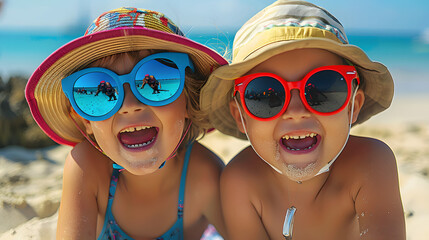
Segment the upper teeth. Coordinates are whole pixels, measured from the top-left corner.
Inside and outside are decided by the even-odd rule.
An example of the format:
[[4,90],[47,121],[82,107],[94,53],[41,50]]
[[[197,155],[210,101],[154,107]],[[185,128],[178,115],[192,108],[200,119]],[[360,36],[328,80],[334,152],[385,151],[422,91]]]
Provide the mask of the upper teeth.
[[285,140],[292,139],[303,139],[307,137],[313,137],[318,135],[315,133],[309,133],[305,135],[297,135],[293,136],[289,135],[285,135],[281,138],[283,139],[287,139]]
[[127,132],[132,132],[141,130],[151,128],[151,126],[138,126],[136,127],[132,127],[121,130],[120,133]]

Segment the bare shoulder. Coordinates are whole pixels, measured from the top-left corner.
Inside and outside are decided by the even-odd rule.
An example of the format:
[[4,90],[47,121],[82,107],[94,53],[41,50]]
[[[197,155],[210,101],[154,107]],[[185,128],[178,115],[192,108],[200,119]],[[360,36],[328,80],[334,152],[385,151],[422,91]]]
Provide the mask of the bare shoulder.
[[224,225],[221,214],[220,195],[220,177],[224,164],[219,157],[204,146],[197,142],[196,141],[193,145],[190,157],[186,185],[186,195],[185,208],[187,212],[185,220],[185,226],[188,221],[194,223],[198,222],[202,223],[207,221],[215,226],[216,228],[221,234],[225,232]]
[[258,156],[250,146],[249,146],[236,155],[227,165],[221,175],[221,188],[222,198],[228,201],[229,203],[246,201],[247,202],[258,205],[259,200],[262,194],[267,191],[267,187],[276,184],[274,177],[275,173],[273,169],[262,160]]
[[84,140],[84,142],[79,143],[72,149],[67,157],[65,165],[65,170],[67,169],[66,167],[78,167],[82,173],[91,173],[92,176],[97,176],[97,174],[105,172],[102,170],[108,170],[112,163],[110,159],[96,149],[88,142]]
[[222,160],[213,152],[203,145],[196,141],[193,145],[192,149],[191,158],[194,164],[199,164],[199,166],[204,168],[205,167],[212,168],[214,167],[216,169],[220,168],[220,171],[224,166],[224,164]]
[[361,148],[367,150],[362,153],[368,152],[366,153],[379,155],[390,154],[392,153],[392,151],[388,145],[384,142],[378,139],[368,137],[356,136],[351,136],[349,141],[350,141],[353,146],[360,146]]
[[228,232],[228,236],[232,239],[269,239],[265,228],[262,222],[261,214],[263,197],[270,187],[274,185],[273,174],[274,170],[259,158],[251,147],[248,147],[243,150],[228,163],[223,172],[221,178],[221,190],[222,208]]
[[107,204],[107,200],[109,184],[109,174],[111,171],[111,161],[87,142],[83,142],[76,145],[67,156],[64,167],[63,182],[63,189],[57,226],[57,238],[75,239],[79,236],[85,235],[88,238],[95,238],[97,225],[98,210],[104,209]]
[[254,181],[262,182],[264,180],[259,176],[268,175],[272,169],[257,156],[252,148],[249,146],[236,155],[227,165],[221,177],[228,181],[247,183],[251,184]]
[[220,158],[217,155],[201,144],[196,141],[193,145],[191,154],[190,156],[188,174],[188,179],[192,183],[193,187],[203,191],[210,191],[214,189],[212,188],[217,188],[219,180],[224,164]]
[[350,158],[350,164],[356,169],[365,169],[367,170],[372,169],[376,171],[387,168],[391,170],[396,169],[396,160],[393,152],[387,144],[380,140],[372,138],[366,137],[351,136],[347,148],[346,155],[349,160]]
[[355,187],[352,193],[356,212],[359,216],[359,223],[360,231],[365,233],[367,239],[405,239],[405,223],[399,187],[398,173],[395,156],[387,144],[379,140],[365,137],[352,137],[350,143],[347,147],[351,147],[347,152],[348,159],[352,159],[349,164],[356,169],[353,172],[349,171],[350,175],[354,174]]
[[335,174],[337,180],[350,183],[351,188],[351,192],[355,199],[358,193],[363,193],[362,189],[370,188],[382,188],[382,184],[388,184],[391,186],[398,186],[398,173],[395,156],[393,152],[387,144],[380,140],[372,138],[365,137],[351,136],[347,145],[347,146],[337,161],[332,172]]
[[110,178],[112,161],[96,149],[88,142],[84,141],[76,145],[67,156],[64,167],[64,183],[70,185],[84,183],[85,188],[92,188],[92,191],[99,192],[98,188],[104,182]]
[[213,199],[217,199],[219,195],[219,186],[220,176],[224,165],[220,158],[203,145],[197,142],[195,142],[192,147],[189,163],[186,182],[186,191],[189,197],[187,201],[192,207],[194,209],[203,211]]

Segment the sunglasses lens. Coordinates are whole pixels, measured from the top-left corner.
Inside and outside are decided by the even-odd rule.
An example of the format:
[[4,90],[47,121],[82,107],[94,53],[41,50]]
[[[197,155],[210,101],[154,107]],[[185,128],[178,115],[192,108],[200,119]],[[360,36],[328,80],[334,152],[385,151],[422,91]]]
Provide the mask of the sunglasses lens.
[[285,102],[285,91],[281,83],[277,80],[271,77],[259,77],[254,79],[248,84],[246,88],[244,97],[246,106],[249,111],[255,116],[261,118],[269,118],[274,116],[278,114],[281,110]]
[[170,60],[163,58],[157,58],[144,63],[138,70],[136,75],[135,84],[137,90],[142,97],[151,101],[157,102],[161,102],[167,100],[173,96],[179,89],[180,85],[180,72],[176,64]]
[[328,113],[333,112],[339,109],[343,106],[347,99],[348,92],[347,83],[344,77],[339,73],[335,71],[331,70],[325,70],[316,73],[309,78],[306,83],[305,90],[305,97],[308,104],[315,110],[322,113]]
[[117,93],[117,83],[112,77],[105,73],[101,72],[92,72],[81,76],[75,82],[73,88],[73,95],[75,102],[80,109],[87,114],[94,117],[98,117],[102,116],[106,114],[112,110],[116,104],[118,100]]

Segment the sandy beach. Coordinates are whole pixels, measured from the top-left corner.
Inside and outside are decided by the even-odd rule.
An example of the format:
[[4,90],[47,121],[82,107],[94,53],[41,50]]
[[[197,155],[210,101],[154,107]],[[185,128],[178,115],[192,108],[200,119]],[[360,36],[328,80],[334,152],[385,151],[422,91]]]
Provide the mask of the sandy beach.
[[[62,170],[65,157],[70,150],[70,147],[58,146],[34,150],[10,146],[0,150],[0,213],[0,240],[7,239],[55,239],[57,212],[61,196]],[[392,148],[396,156],[398,165],[401,191],[407,226],[407,240],[426,240],[429,233],[427,226],[429,219],[429,112],[424,104],[429,102],[429,97],[419,96],[408,96],[395,99],[391,107],[386,111],[363,124],[352,129],[352,134],[373,137],[383,140]],[[207,135],[201,142],[217,153],[226,162],[249,143],[232,138],[215,131]]]

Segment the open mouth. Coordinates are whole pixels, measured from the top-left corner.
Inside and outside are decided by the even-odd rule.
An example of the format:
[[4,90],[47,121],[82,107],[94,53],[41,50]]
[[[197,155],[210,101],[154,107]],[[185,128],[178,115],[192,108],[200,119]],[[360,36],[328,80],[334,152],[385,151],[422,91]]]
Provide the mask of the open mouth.
[[154,142],[158,133],[158,129],[156,127],[148,126],[140,126],[136,127],[132,127],[121,130],[118,136],[119,141],[126,147],[132,149],[142,148],[148,146]]
[[301,135],[284,135],[281,140],[281,142],[285,149],[290,152],[297,153],[307,153],[315,149],[320,141],[320,136],[316,133],[307,133],[309,134]]

